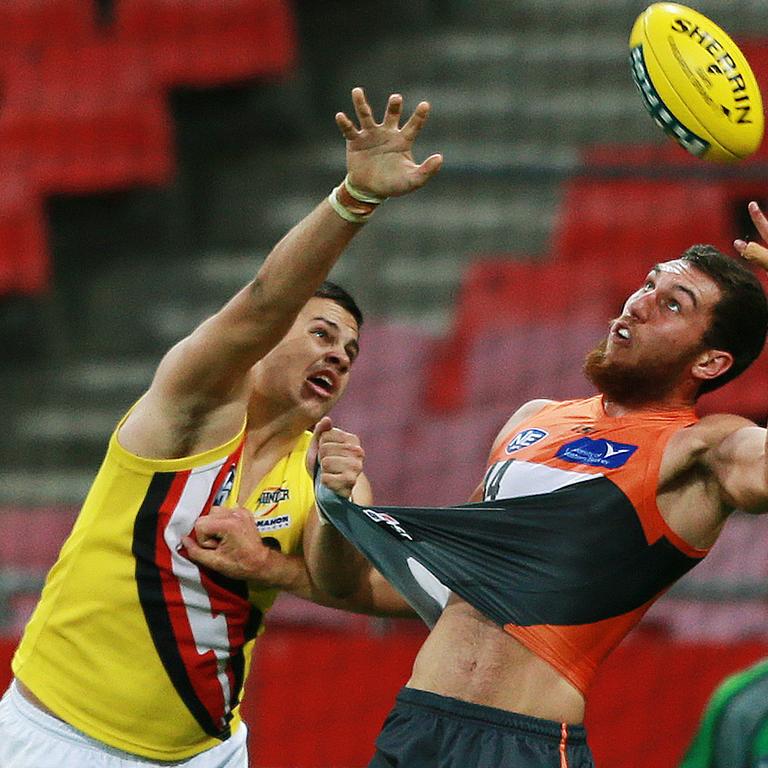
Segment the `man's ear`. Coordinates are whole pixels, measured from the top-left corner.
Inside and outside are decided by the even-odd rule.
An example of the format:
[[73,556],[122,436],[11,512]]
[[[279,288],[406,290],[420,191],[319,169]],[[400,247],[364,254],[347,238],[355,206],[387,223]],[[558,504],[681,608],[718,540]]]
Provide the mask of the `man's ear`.
[[695,360],[692,366],[692,373],[694,377],[702,381],[716,378],[722,375],[732,367],[734,359],[732,354],[723,350],[709,349],[702,352]]

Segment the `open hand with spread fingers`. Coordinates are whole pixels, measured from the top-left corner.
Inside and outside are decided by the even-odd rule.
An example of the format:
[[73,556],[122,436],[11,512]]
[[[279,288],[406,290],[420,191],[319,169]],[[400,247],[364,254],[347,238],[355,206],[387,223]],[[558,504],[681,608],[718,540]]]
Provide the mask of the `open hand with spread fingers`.
[[751,218],[763,241],[763,244],[753,241],[748,242],[741,239],[734,240],[734,245],[739,254],[746,259],[755,263],[764,269],[768,271],[768,247],[764,244],[768,244],[768,219],[755,201],[751,201],[748,206],[748,210]]
[[378,199],[403,195],[422,186],[440,169],[443,159],[441,154],[433,154],[418,165],[413,158],[412,147],[430,112],[430,104],[425,101],[420,102],[405,123],[400,126],[404,98],[399,94],[390,94],[382,121],[377,123],[362,88],[357,87],[351,91],[357,124],[343,112],[336,113],[336,122],[346,141],[348,181],[358,190]]

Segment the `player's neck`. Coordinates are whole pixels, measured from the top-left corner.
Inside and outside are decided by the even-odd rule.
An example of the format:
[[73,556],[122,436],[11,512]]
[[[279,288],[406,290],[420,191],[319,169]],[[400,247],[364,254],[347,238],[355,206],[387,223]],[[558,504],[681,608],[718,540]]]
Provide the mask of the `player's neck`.
[[240,490],[239,503],[244,504],[251,494],[253,490],[280,460],[292,450],[297,440],[304,430],[300,428],[295,429],[281,428],[279,424],[272,422],[260,425],[252,425],[249,419],[243,450],[242,462],[243,472]]
[[285,453],[289,450],[305,430],[310,429],[312,425],[307,423],[306,415],[301,413],[297,410],[285,411],[278,414],[267,414],[251,409],[248,415],[246,430],[246,450],[250,453],[281,451]]
[[699,382],[689,377],[686,377],[660,396],[637,402],[629,398],[625,401],[618,397],[611,397],[602,392],[603,407],[607,416],[618,417],[636,413],[687,411],[694,409]]
[[620,417],[629,415],[656,412],[665,412],[686,411],[694,409],[695,403],[693,399],[680,397],[670,397],[644,403],[623,403],[616,400],[610,400],[603,396],[603,408],[606,415],[610,417]]

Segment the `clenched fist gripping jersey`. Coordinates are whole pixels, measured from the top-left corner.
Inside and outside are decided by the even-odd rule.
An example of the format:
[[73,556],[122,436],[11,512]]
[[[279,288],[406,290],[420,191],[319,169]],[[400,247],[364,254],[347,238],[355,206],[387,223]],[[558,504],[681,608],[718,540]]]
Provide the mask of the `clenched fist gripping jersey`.
[[[238,706],[254,640],[262,627],[263,615],[275,599],[276,590],[249,590],[245,582],[231,580],[195,565],[182,551],[180,538],[192,531],[195,521],[215,504],[232,504],[237,497],[244,431],[220,447],[192,457],[169,460],[148,460],[129,453],[120,446],[114,431],[106,456],[73,529],[48,577],[41,599],[28,625],[12,664],[15,675],[55,714],[78,729],[111,746],[155,760],[180,761],[227,739],[239,723]],[[311,434],[305,433],[290,452],[269,472],[245,504],[254,514],[261,534],[286,553],[298,551],[305,519],[314,502],[312,484],[303,462]]]
[[693,410],[647,412],[615,418],[606,416],[600,396],[550,404],[509,432],[490,459],[484,481],[484,502],[457,507],[433,508],[358,507],[316,484],[317,501],[330,520],[367,555],[431,626],[437,619],[452,590],[549,663],[582,692],[586,690],[599,662],[616,646],[663,591],[704,557],[707,551],[688,546],[664,521],[656,502],[660,466],[664,447],[673,433],[697,421]]

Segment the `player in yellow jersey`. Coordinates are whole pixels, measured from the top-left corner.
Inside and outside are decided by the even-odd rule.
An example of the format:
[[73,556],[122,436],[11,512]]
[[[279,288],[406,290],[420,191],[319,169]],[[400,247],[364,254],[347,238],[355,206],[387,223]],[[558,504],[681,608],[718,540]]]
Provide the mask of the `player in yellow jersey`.
[[[390,95],[382,122],[376,122],[361,88],[351,91],[357,122],[340,112],[335,119],[347,143],[347,178],[276,245],[251,281],[220,310],[164,355],[149,389],[118,425],[74,528],[47,579],[40,601],[25,631],[13,663],[15,680],[0,704],[0,767],[5,768],[121,768],[170,764],[193,768],[242,768],[248,764],[244,729],[237,712],[252,645],[277,588],[324,602],[330,600],[312,587],[300,551],[303,525],[313,501],[311,482],[303,467],[311,427],[327,413],[344,390],[358,349],[359,312],[347,294],[322,282],[342,251],[385,198],[406,194],[426,183],[443,162],[437,154],[418,165],[411,149],[430,107],[423,101],[401,127],[402,97]],[[191,560],[189,549],[226,548],[227,536],[208,537],[197,521],[208,516],[214,521],[222,504],[239,508],[232,520],[259,530],[272,546],[261,546],[247,565],[250,583],[220,576]],[[348,605],[387,611],[388,589],[367,584],[363,605],[353,599]],[[337,484],[332,472],[323,477],[332,488]]]

